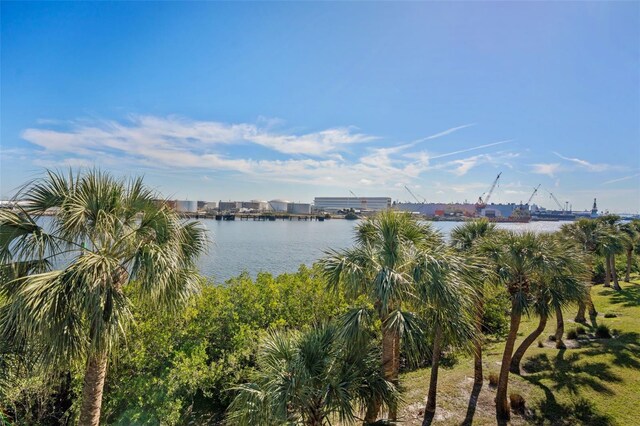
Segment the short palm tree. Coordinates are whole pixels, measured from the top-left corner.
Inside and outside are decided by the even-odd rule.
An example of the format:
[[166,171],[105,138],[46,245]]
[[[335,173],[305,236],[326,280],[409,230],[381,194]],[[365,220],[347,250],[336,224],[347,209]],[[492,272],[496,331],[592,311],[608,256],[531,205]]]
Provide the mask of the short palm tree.
[[[350,299],[355,299],[365,297],[372,306],[381,328],[382,355],[381,364],[385,379],[397,386],[400,364],[400,352],[401,338],[405,337],[406,343],[414,342],[420,343],[420,338],[413,339],[410,335],[414,331],[419,333],[420,328],[411,313],[403,310],[403,304],[414,297],[413,267],[416,261],[416,254],[420,248],[439,243],[442,239],[430,226],[419,223],[409,215],[389,210],[382,212],[358,225],[356,229],[355,246],[350,249],[339,251],[329,251],[320,262],[331,289],[335,291],[342,288]],[[371,318],[369,306],[355,309],[347,315],[347,327],[355,330],[360,323]],[[371,424],[377,419],[380,405],[375,403],[370,406],[365,420]],[[389,419],[394,421],[398,412],[393,404],[389,409]]]
[[[591,274],[591,278],[588,281],[588,285],[593,286],[593,270],[594,258],[599,251],[604,233],[601,221],[583,218],[574,222],[563,225],[561,229],[562,234],[573,241],[585,256],[587,266]],[[597,313],[591,297],[590,289],[585,300],[578,304],[578,312],[574,321],[582,323],[586,322],[585,312],[588,306],[590,316],[595,317]]]
[[624,281],[629,283],[634,251],[635,253],[636,247],[640,246],[640,220],[637,219],[620,225],[620,232],[626,236],[623,241],[625,245],[626,257],[626,268]]
[[556,242],[548,245],[549,255],[554,257],[553,262],[557,265],[545,274],[536,274],[537,279],[531,283],[531,293],[530,311],[539,317],[539,323],[537,328],[527,336],[513,354],[511,361],[510,372],[520,374],[520,363],[525,353],[532,343],[536,341],[545,329],[548,317],[554,312],[558,318],[559,325],[555,336],[557,348],[563,348],[562,336],[564,331],[563,327],[562,310],[566,306],[584,300],[585,294],[588,288],[584,282],[584,277],[587,271],[584,265],[583,256],[574,250],[572,246],[556,238]]
[[176,308],[200,287],[195,261],[206,248],[205,231],[198,222],[184,223],[170,210],[155,201],[156,196],[139,178],[128,181],[117,179],[106,173],[94,170],[75,176],[49,171],[46,176],[27,185],[18,196],[27,202],[25,209],[17,212],[5,210],[0,212],[0,252],[3,268],[12,273],[4,274],[0,289],[7,302],[0,314],[3,335],[19,341],[38,341],[42,358],[48,366],[85,362],[85,373],[79,423],[85,425],[99,425],[103,389],[109,356],[131,321],[131,303],[124,289],[133,284],[152,306]]
[[499,423],[509,419],[510,415],[507,397],[507,391],[511,360],[521,320],[522,314],[528,311],[530,304],[532,284],[538,281],[541,276],[553,273],[554,269],[559,269],[555,263],[550,245],[552,240],[549,236],[536,234],[531,232],[519,233],[511,231],[501,231],[495,237],[483,242],[483,250],[491,259],[495,268],[497,281],[504,285],[511,298],[510,326],[503,354],[496,396],[496,415]]
[[600,239],[599,250],[600,254],[604,257],[605,269],[605,278],[604,287],[610,287],[612,281],[614,290],[621,290],[616,269],[615,260],[615,256],[624,252],[627,245],[627,235],[621,232],[616,224],[602,224],[602,234]]
[[252,426],[258,425],[295,424],[319,426],[336,419],[341,423],[351,423],[356,419],[358,412],[372,400],[382,401],[386,406],[394,403],[397,397],[397,391],[393,384],[385,380],[379,367],[379,350],[368,341],[356,345],[343,339],[339,329],[333,326],[318,326],[306,331],[271,331],[262,342],[257,357],[257,366],[251,382],[233,388],[237,393],[228,410],[227,422],[232,425]]
[[[486,219],[481,219],[468,222],[460,226],[455,227],[450,234],[451,244],[458,251],[466,255],[478,256],[478,247],[484,239],[494,234],[497,226]],[[475,318],[476,326],[476,335],[474,353],[474,383],[477,385],[482,384],[483,380],[482,351],[482,324],[484,312],[484,289],[487,279],[482,280],[476,280],[475,292],[476,308]],[[490,272],[486,269],[478,272],[484,274],[488,277]]]

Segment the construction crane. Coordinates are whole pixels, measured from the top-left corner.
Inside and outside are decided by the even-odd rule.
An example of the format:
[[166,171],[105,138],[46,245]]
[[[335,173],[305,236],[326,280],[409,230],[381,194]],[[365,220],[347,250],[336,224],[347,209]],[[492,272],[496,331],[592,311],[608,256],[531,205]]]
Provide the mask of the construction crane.
[[[349,190],[349,191],[351,194],[352,195],[356,198],[356,200],[359,198],[356,194],[354,194],[352,190]],[[358,204],[356,201],[356,206]],[[350,202],[349,204],[351,204]],[[351,208],[353,208],[352,206]]]
[[405,188],[416,201],[417,203],[422,204],[426,202],[426,199],[423,199],[423,201],[420,201],[416,195],[405,185]]
[[536,194],[541,185],[540,183],[534,190],[527,202],[526,205],[529,205]]
[[548,191],[547,191],[550,195],[550,196],[558,206],[561,211],[564,212],[565,210],[565,209],[559,201],[552,192]]
[[478,211],[482,209],[487,205],[494,190],[498,182],[501,175],[501,171],[495,179],[490,189],[487,194],[485,199],[483,200],[482,196],[479,197],[477,202],[476,204],[476,208]]

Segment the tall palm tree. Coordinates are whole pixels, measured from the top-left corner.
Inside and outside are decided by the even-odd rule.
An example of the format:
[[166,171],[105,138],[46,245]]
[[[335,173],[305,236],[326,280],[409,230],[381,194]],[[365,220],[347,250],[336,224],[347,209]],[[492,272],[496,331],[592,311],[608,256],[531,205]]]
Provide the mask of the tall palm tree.
[[[496,225],[490,222],[486,219],[481,219],[467,222],[463,225],[455,227],[450,234],[451,244],[457,250],[465,254],[477,255],[477,248],[484,238],[492,236],[496,229]],[[476,297],[476,310],[475,314],[476,330],[476,335],[474,353],[474,383],[479,386],[483,381],[482,350],[482,324],[484,312],[484,287],[486,280],[478,280],[475,287]]]
[[[355,299],[365,297],[372,306],[380,325],[382,348],[381,363],[385,379],[397,386],[400,366],[400,350],[401,340],[404,336],[406,343],[420,343],[421,339],[411,337],[411,333],[421,331],[412,314],[403,310],[403,304],[413,297],[412,293],[414,284],[412,273],[417,251],[422,247],[440,243],[441,237],[428,225],[419,223],[408,214],[387,210],[357,225],[354,248],[338,251],[332,250],[320,261],[331,290],[343,289],[348,297]],[[368,306],[355,309],[347,315],[347,327],[353,330],[363,321],[371,318]],[[369,408],[365,420],[372,424],[377,418],[380,405],[374,403]],[[393,421],[397,415],[397,407],[392,404],[389,408],[389,419]]]
[[629,282],[633,256],[636,247],[640,245],[640,220],[637,219],[620,225],[620,232],[625,235],[624,242],[626,254],[626,268],[624,280],[625,282]]
[[379,350],[368,341],[358,345],[345,341],[336,326],[317,326],[304,332],[271,331],[263,340],[257,355],[257,367],[251,382],[234,388],[237,393],[229,408],[227,420],[229,424],[243,426],[285,424],[302,424],[312,426],[321,426],[336,417],[341,423],[352,423],[361,408],[374,398],[390,406],[397,398],[397,390],[391,383],[385,380],[379,368]]
[[[564,236],[573,240],[585,256],[587,266],[591,274],[588,285],[593,286],[593,264],[595,256],[599,251],[604,233],[602,223],[597,220],[582,218],[572,223],[563,225],[561,231]],[[586,322],[585,312],[588,306],[590,316],[595,317],[597,313],[591,297],[590,289],[585,299],[578,304],[578,312],[574,321],[582,323]]]
[[552,240],[549,236],[526,232],[521,234],[511,231],[501,231],[497,236],[486,241],[483,245],[483,249],[491,259],[495,267],[497,280],[505,286],[511,300],[510,326],[503,355],[496,396],[496,414],[498,422],[501,423],[509,419],[510,415],[507,397],[508,378],[513,351],[522,316],[529,309],[531,289],[532,284],[538,281],[541,276],[551,273],[558,266],[550,254],[550,245]]
[[[585,294],[588,288],[584,282],[584,277],[587,272],[584,266],[583,256],[574,250],[572,246],[556,238],[556,243],[547,245],[549,251],[546,255],[554,257],[553,261],[557,265],[545,274],[536,274],[537,279],[531,283],[531,311],[540,318],[538,327],[526,337],[514,353],[511,360],[510,371],[516,374],[520,374],[520,363],[523,356],[532,343],[536,341],[545,329],[548,317],[554,312],[559,319],[559,323],[563,324],[562,317],[562,309],[570,304],[584,300]],[[560,325],[556,334],[556,348],[563,348],[562,336],[563,332],[563,325]]]
[[4,274],[0,289],[7,302],[2,311],[0,321],[3,335],[19,341],[37,341],[43,349],[41,355],[47,366],[85,362],[85,372],[79,421],[83,425],[98,425],[108,360],[112,349],[125,334],[131,319],[131,303],[125,291],[126,286],[137,286],[149,304],[159,307],[176,308],[200,287],[195,261],[206,248],[205,231],[198,222],[184,223],[170,210],[155,201],[156,195],[145,186],[140,178],[126,181],[97,170],[76,175],[48,171],[46,176],[29,183],[18,195],[27,206],[19,212],[4,210],[0,212],[0,254],[3,266],[13,273]]
[[480,284],[472,282],[478,279],[478,269],[468,264],[469,258],[465,258],[455,253],[451,248],[441,245],[422,249],[417,255],[418,261],[414,270],[414,277],[418,302],[421,306],[420,312],[426,323],[432,326],[432,338],[433,342],[431,374],[423,424],[428,424],[436,409],[437,385],[440,360],[443,348],[450,346],[464,347],[475,338],[476,289]]

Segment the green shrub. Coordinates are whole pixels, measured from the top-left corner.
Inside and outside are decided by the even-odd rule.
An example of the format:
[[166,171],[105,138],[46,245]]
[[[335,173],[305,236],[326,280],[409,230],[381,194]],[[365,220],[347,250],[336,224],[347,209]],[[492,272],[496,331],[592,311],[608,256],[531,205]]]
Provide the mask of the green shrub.
[[614,313],[605,313],[604,316],[604,318],[615,318],[618,316]]
[[582,326],[578,326],[576,329],[577,334],[580,335],[585,335],[586,333],[586,329]]
[[540,348],[544,348],[544,344],[541,339],[540,341],[539,339],[538,343],[538,347]]
[[607,339],[612,337],[611,334],[610,328],[608,326],[604,324],[600,324],[596,329],[595,333],[595,337],[598,338],[605,338]]
[[548,338],[549,341],[551,341],[555,342],[556,340],[556,339],[555,335],[550,335]]
[[510,302],[509,297],[503,289],[493,289],[488,291],[485,295],[482,329],[484,334],[487,334],[499,336],[504,336],[507,334],[509,326],[509,320],[508,313],[510,309]]
[[571,340],[575,340],[578,338],[578,334],[576,330],[574,329],[570,330],[569,330],[567,334],[567,339]]

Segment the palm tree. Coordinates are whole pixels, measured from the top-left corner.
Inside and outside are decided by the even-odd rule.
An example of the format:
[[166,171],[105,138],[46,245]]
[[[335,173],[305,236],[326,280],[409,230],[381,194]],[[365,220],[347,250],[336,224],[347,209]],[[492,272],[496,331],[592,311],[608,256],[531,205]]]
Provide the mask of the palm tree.
[[439,364],[443,348],[450,346],[464,347],[468,343],[475,339],[476,310],[475,290],[480,285],[475,280],[482,276],[473,266],[468,264],[469,258],[464,258],[456,254],[448,247],[441,245],[423,249],[417,254],[418,261],[414,270],[414,279],[416,283],[418,302],[421,306],[421,314],[427,324],[431,324],[433,328],[432,338],[433,342],[431,374],[423,424],[428,424],[433,417],[436,407],[437,387]]
[[342,339],[339,330],[333,326],[318,326],[304,332],[271,331],[262,342],[257,355],[257,367],[251,382],[234,388],[237,393],[229,408],[227,420],[230,425],[248,425],[301,424],[312,426],[319,426],[336,417],[341,423],[352,423],[361,407],[366,407],[369,401],[378,400],[389,406],[397,400],[397,390],[392,384],[384,379],[379,368],[379,350],[368,341],[361,345],[355,345]]
[[[348,298],[354,299],[365,297],[372,306],[381,328],[382,342],[381,361],[384,378],[397,387],[400,363],[400,346],[402,337],[406,344],[421,344],[421,339],[410,334],[419,332],[420,328],[414,315],[403,310],[403,303],[412,298],[413,282],[412,274],[417,252],[420,248],[441,242],[441,237],[428,225],[419,223],[409,215],[389,210],[367,219],[356,227],[355,247],[340,251],[330,250],[321,262],[325,276],[333,292],[343,288]],[[352,330],[350,334],[355,335],[360,324],[371,319],[369,306],[352,310],[346,317],[346,328]],[[376,420],[380,407],[380,403],[373,403],[369,408],[365,421],[371,423]],[[392,404],[389,408],[389,419],[393,421],[397,415],[397,407]]]
[[531,286],[539,280],[541,276],[552,273],[554,269],[559,269],[550,253],[551,237],[528,232],[520,234],[510,231],[501,231],[496,237],[488,240],[483,244],[483,249],[492,260],[495,267],[497,280],[505,286],[511,300],[510,326],[503,355],[496,396],[496,414],[498,422],[502,423],[510,417],[507,395],[508,378],[513,351],[522,315],[529,310]]
[[4,210],[0,212],[0,252],[3,268],[13,273],[4,275],[0,291],[7,301],[1,313],[2,334],[18,341],[37,341],[42,348],[41,357],[46,365],[86,363],[79,422],[83,425],[99,425],[103,389],[109,356],[131,321],[131,302],[125,291],[126,286],[136,286],[151,306],[175,308],[200,288],[195,262],[206,247],[205,231],[198,222],[182,223],[172,211],[155,201],[155,194],[145,186],[140,178],[125,181],[94,169],[78,176],[48,171],[45,177],[31,182],[18,194],[28,205],[18,212]]
[[[481,219],[467,222],[463,225],[455,227],[450,234],[451,244],[454,248],[463,253],[476,255],[478,244],[485,238],[495,233],[496,225],[490,222],[486,219]],[[476,294],[476,310],[475,314],[476,318],[476,335],[474,353],[474,383],[479,386],[483,381],[482,350],[482,324],[484,312],[484,290],[485,280],[481,280],[475,288]]]
[[640,220],[637,219],[620,225],[619,230],[626,237],[622,240],[625,246],[626,256],[626,268],[624,280],[626,282],[630,282],[630,275],[634,250],[640,243]]
[[613,281],[613,288],[616,290],[621,290],[617,274],[615,263],[615,255],[620,254],[624,252],[628,243],[626,234],[620,232],[618,227],[614,224],[604,224],[602,227],[602,234],[600,239],[599,250],[602,255],[603,255],[605,264],[605,287],[610,287],[610,281]]
[[[591,271],[591,278],[589,281],[589,286],[593,286],[593,264],[595,255],[600,249],[604,232],[600,221],[583,218],[572,223],[563,225],[561,229],[562,234],[573,240],[585,256],[587,266],[589,271]],[[582,323],[586,322],[585,312],[587,307],[589,308],[589,315],[593,317],[597,316],[597,312],[593,303],[589,289],[586,298],[578,304],[578,312],[575,318],[576,322]]]
[[565,348],[562,341],[563,329],[562,308],[570,304],[584,300],[587,287],[584,283],[583,278],[587,271],[584,266],[582,255],[574,250],[572,246],[556,239],[555,243],[548,244],[548,256],[553,256],[556,267],[552,268],[546,275],[538,275],[538,279],[531,283],[531,294],[532,298],[531,309],[539,318],[538,327],[526,337],[514,353],[511,360],[510,371],[516,374],[520,374],[520,363],[523,356],[532,343],[536,341],[545,329],[548,317],[554,312],[558,318],[559,325],[556,332],[556,348]]

